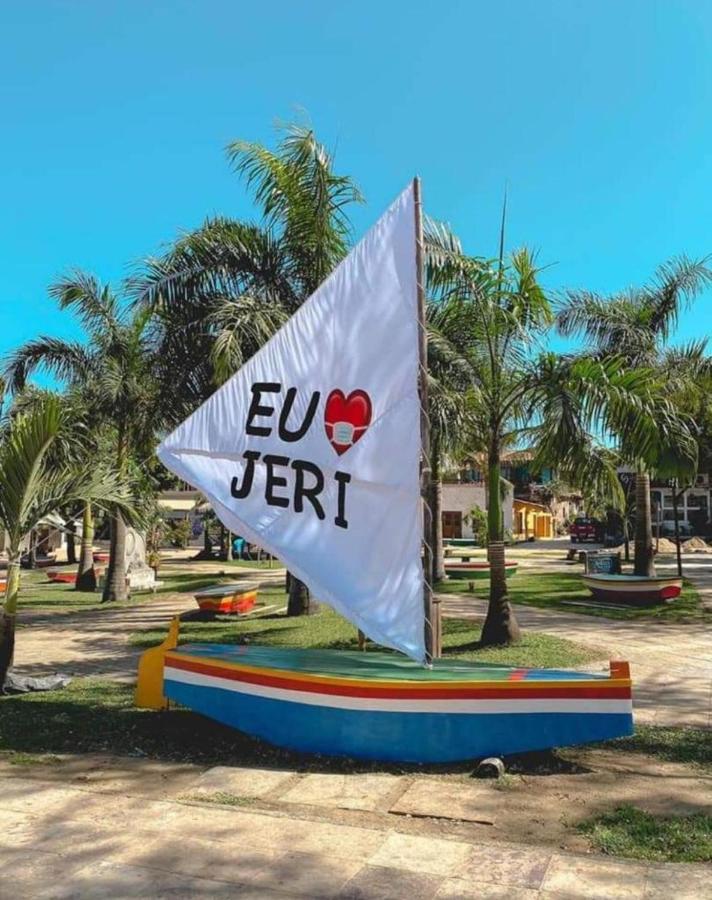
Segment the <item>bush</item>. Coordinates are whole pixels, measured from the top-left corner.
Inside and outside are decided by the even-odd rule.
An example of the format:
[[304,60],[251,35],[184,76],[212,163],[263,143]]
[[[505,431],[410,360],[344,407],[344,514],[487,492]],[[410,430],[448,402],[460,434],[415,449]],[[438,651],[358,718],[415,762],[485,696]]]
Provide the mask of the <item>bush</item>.
[[487,525],[487,515],[486,511],[478,507],[474,507],[465,517],[465,521],[470,524],[476,542],[482,546],[487,546],[487,536],[488,532]]
[[177,548],[183,549],[187,548],[190,539],[192,535],[192,529],[190,521],[187,519],[169,522],[166,531],[166,537],[170,545]]

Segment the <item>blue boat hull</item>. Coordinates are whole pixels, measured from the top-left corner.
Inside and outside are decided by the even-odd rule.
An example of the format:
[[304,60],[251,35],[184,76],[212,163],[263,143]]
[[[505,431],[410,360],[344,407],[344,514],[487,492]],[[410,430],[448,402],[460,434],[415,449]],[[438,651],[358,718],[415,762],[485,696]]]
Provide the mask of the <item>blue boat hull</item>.
[[210,718],[281,747],[296,751],[374,760],[420,763],[436,763],[505,755],[604,740],[631,734],[633,730],[632,715],[628,713],[441,713],[350,710],[271,699],[213,687],[202,687],[166,679],[164,692],[168,698]]

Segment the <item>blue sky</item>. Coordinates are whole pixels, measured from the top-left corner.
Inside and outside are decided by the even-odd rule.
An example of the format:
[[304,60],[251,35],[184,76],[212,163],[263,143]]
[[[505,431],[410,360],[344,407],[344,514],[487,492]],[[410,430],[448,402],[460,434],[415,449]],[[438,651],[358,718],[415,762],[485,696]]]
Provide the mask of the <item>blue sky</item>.
[[[72,336],[75,326],[46,296],[52,278],[74,265],[93,270],[103,279],[120,280],[131,264],[212,213],[251,216],[245,193],[225,162],[224,145],[234,137],[272,141],[275,121],[305,116],[336,153],[338,168],[357,177],[369,203],[353,215],[358,236],[416,172],[423,177],[426,211],[451,222],[471,253],[494,254],[503,187],[509,184],[509,244],[537,247],[549,287],[576,286],[609,292],[646,279],[658,263],[682,251],[698,257],[712,250],[712,4],[693,0],[507,0],[471,2],[278,0],[263,4],[221,0],[28,1],[0,4],[0,354],[40,332]],[[712,295],[707,294],[681,322],[680,339],[710,331]]]

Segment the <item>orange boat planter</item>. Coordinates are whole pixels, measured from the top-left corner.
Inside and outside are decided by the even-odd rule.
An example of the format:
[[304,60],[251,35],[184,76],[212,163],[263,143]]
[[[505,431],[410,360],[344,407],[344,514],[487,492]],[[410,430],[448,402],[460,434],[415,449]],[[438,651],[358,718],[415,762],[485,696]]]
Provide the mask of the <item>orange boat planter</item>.
[[49,580],[55,583],[60,583],[75,584],[77,576],[76,571],[71,571],[49,570],[47,574]]
[[257,590],[245,591],[242,586],[228,585],[223,585],[207,589],[196,594],[195,599],[201,611],[206,613],[238,615],[250,612],[255,606],[257,595]]

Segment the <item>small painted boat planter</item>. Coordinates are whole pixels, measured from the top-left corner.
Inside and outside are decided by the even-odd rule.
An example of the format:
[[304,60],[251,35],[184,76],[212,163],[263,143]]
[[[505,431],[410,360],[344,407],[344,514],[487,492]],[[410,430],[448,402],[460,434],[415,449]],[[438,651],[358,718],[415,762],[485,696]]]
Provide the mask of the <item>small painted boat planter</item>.
[[245,591],[242,585],[227,584],[229,585],[220,585],[201,591],[194,596],[202,613],[213,615],[238,615],[248,613],[254,609],[257,596],[257,590]]
[[472,548],[478,546],[477,541],[473,538],[450,538],[444,540],[445,546]]
[[54,583],[76,584],[77,575],[76,570],[69,571],[57,570],[47,570],[47,576],[50,581]]
[[652,577],[628,575],[602,574],[583,575],[583,583],[588,587],[595,599],[603,602],[639,606],[673,602],[680,594],[682,589],[682,580],[675,577]]
[[105,551],[95,551],[93,554],[93,563],[109,563],[109,553]]
[[627,663],[611,663],[609,675],[569,671],[516,668],[437,659],[431,669],[391,653],[256,647],[252,645],[188,644],[176,649],[177,630],[172,641],[145,653],[162,656],[163,669],[155,659],[151,677],[139,678],[137,702],[156,708],[172,700],[208,717],[279,746],[302,752],[401,762],[436,763],[483,758],[599,741],[633,733],[630,675]]
[[[487,561],[470,561],[466,562],[447,562],[445,566],[446,575],[454,579],[472,580],[489,579],[490,575],[490,563]],[[518,563],[505,563],[505,574],[508,579],[517,572]]]

